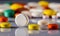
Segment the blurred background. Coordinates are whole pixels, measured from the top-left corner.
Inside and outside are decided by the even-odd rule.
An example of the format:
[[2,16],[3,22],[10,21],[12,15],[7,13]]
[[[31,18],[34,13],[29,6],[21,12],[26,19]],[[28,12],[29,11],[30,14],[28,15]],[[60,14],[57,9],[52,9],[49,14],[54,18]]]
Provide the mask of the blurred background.
[[[20,27],[19,29],[18,26],[16,25],[15,20],[14,18],[8,18],[9,21],[8,22],[10,22],[11,25],[13,26],[13,28],[0,28],[0,36],[60,36],[60,30],[41,30],[41,29],[40,30],[33,30],[33,31],[30,31],[30,30],[29,31],[27,27]],[[0,0],[0,4],[3,4],[3,3],[9,3],[9,2],[13,2],[14,3],[14,2],[19,2],[19,3],[28,3],[28,2],[39,2],[40,0]],[[34,24],[37,23],[38,20],[42,20],[39,18],[39,19],[32,19],[30,20],[30,23],[34,23]],[[60,3],[60,0],[45,0],[49,2]],[[56,24],[59,24],[59,27],[60,27],[60,19],[58,19],[59,20],[59,23]],[[5,25],[2,25],[5,26]],[[3,8],[4,9],[4,8]],[[56,21],[56,20],[55,20]],[[8,24],[9,24],[9,23]],[[14,28],[15,27],[15,28]]]

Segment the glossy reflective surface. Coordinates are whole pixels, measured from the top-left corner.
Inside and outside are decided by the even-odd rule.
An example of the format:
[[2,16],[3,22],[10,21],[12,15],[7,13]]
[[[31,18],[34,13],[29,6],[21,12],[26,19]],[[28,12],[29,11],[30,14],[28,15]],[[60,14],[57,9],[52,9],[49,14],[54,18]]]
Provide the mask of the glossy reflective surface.
[[30,33],[29,33],[27,28],[0,28],[0,36],[60,36],[60,30],[45,30],[33,31]]

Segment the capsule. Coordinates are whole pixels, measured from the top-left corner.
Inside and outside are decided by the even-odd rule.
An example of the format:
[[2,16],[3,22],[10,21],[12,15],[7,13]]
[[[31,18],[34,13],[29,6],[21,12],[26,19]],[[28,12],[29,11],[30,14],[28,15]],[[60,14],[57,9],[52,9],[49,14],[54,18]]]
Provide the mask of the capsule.
[[37,24],[29,24],[28,27],[29,30],[39,30],[39,25]]
[[15,12],[13,10],[9,9],[8,9],[4,11],[4,16],[10,18],[14,17]]
[[58,28],[58,24],[48,24],[48,29],[51,30],[57,30]]
[[8,18],[3,16],[0,16],[0,22],[8,22]]
[[12,25],[8,22],[2,22],[1,24],[0,22],[0,27],[3,28],[10,28],[11,26]]

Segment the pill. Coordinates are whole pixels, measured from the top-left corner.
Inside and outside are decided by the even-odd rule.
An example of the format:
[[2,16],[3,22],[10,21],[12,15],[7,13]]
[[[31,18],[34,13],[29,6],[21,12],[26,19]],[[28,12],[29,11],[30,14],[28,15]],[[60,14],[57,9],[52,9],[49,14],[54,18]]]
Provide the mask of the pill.
[[58,24],[48,24],[48,29],[51,30],[57,30],[58,28]]
[[29,22],[29,20],[28,16],[27,16],[23,14],[20,14],[16,16],[15,21],[16,25],[20,27],[21,26],[27,26]]
[[28,27],[29,30],[40,30],[40,28],[38,24],[29,24]]
[[10,28],[11,26],[12,25],[8,22],[2,22],[1,24],[0,22],[0,27],[3,28]]
[[0,22],[8,22],[8,18],[4,16],[0,16]]
[[4,16],[10,18],[14,17],[15,12],[13,11],[15,10],[8,9],[4,11]]

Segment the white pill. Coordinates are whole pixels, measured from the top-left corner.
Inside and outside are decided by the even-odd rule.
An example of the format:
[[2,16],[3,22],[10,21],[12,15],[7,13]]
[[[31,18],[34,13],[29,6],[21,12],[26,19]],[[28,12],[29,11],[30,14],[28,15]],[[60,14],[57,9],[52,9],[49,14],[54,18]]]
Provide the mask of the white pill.
[[0,9],[1,14],[4,10],[2,9]]
[[5,9],[10,9],[10,5],[6,4],[1,4],[0,7],[0,9],[7,10]]
[[29,36],[27,28],[18,28],[17,30],[16,28],[15,35],[16,36]]
[[44,10],[40,9],[30,9],[31,15],[34,17],[38,17],[42,16],[42,11]]
[[50,3],[49,6],[50,8],[55,10],[56,11],[60,11],[60,3]]
[[56,18],[60,17],[60,12],[58,12],[56,16],[58,17]]
[[39,25],[48,25],[48,21],[46,20],[40,20],[36,23]]
[[16,25],[20,27],[21,26],[27,26],[29,22],[28,16],[27,16],[23,14],[20,14],[16,16],[15,21]]
[[21,13],[26,15],[30,17],[31,17],[31,12],[27,11],[21,11]]
[[39,6],[37,2],[30,2],[26,5],[31,6],[38,7]]

